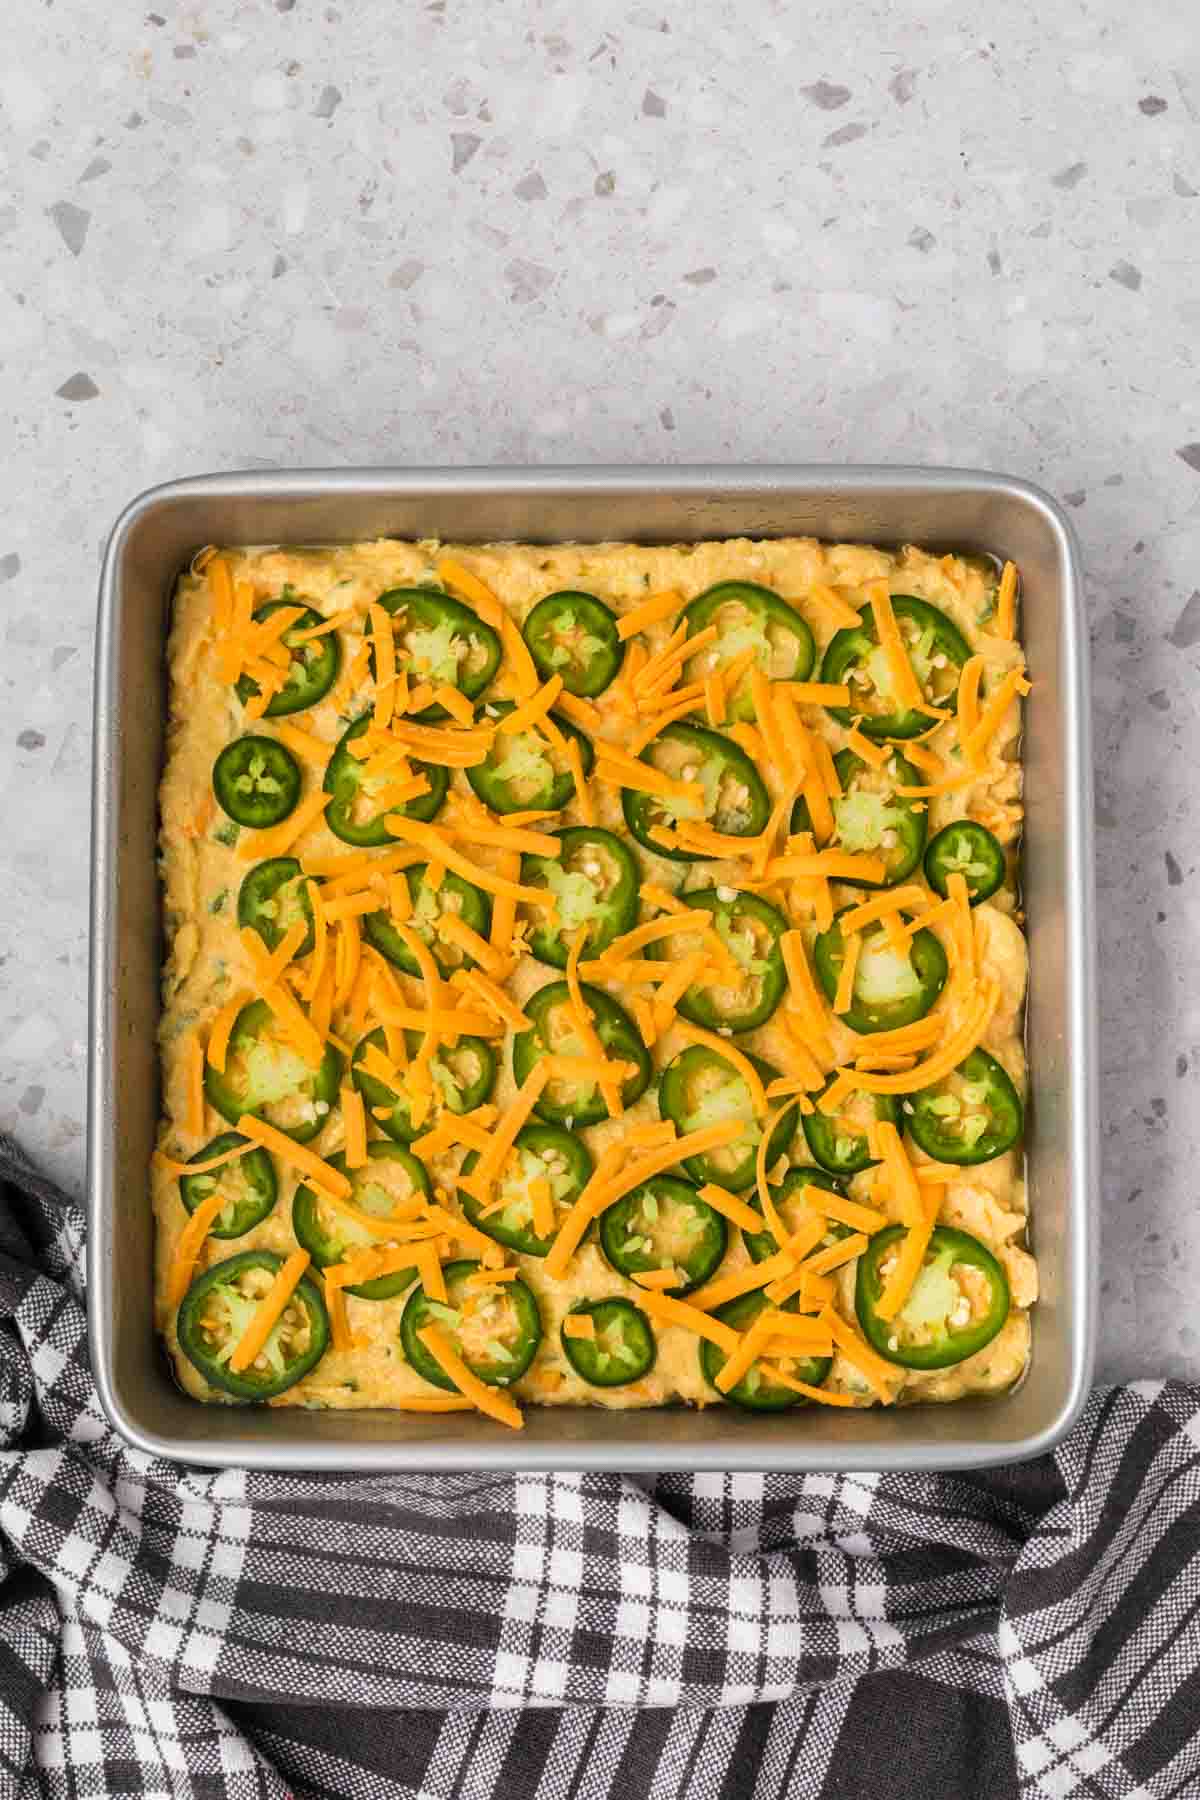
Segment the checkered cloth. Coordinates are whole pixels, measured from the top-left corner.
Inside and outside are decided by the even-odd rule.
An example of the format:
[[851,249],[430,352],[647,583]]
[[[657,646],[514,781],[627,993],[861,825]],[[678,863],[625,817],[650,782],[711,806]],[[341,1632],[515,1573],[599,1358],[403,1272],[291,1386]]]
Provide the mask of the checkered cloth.
[[79,1213],[0,1138],[0,1796],[394,1796],[401,1800],[733,1800],[930,1800],[1072,1795],[1127,1799],[1200,1793],[1200,1389],[1145,1383],[1096,1395],[1082,1424],[1052,1460],[969,1477],[531,1476],[325,1478],[176,1469],[126,1449],[101,1416],[86,1360]]

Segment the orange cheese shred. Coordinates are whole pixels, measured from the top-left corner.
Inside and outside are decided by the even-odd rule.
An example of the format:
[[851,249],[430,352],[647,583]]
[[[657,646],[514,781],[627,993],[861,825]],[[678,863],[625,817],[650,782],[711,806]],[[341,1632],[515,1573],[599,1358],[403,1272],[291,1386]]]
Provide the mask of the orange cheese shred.
[[276,1274],[271,1287],[256,1308],[253,1316],[230,1356],[228,1366],[233,1373],[240,1373],[251,1366],[264,1347],[272,1330],[280,1318],[310,1263],[309,1251],[298,1249],[288,1256]]
[[[167,1302],[172,1308],[178,1305],[189,1287],[198,1257],[212,1225],[226,1204],[227,1196],[221,1193],[219,1187],[203,1200],[190,1215],[175,1245],[167,1277]],[[191,1172],[195,1172],[198,1165],[194,1165]]]
[[509,1397],[484,1383],[467,1365],[440,1327],[432,1324],[419,1329],[417,1336],[450,1381],[479,1410],[512,1429],[521,1429],[524,1421],[521,1411]]

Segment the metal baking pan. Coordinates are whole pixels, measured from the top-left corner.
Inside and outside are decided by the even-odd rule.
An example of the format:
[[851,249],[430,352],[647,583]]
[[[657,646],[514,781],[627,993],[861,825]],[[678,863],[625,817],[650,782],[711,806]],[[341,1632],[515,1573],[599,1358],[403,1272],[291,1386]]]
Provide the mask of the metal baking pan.
[[[144,492],[119,516],[110,538],[101,579],[96,660],[89,1065],[90,1342],[99,1395],[113,1426],[138,1449],[180,1461],[300,1470],[530,1468],[855,1470],[966,1468],[1022,1459],[1048,1450],[1069,1428],[1086,1395],[1093,1361],[1098,1191],[1091,776],[1085,636],[1076,545],[1064,515],[1045,493],[1008,477],[943,469],[701,466],[678,468],[434,469],[225,474],[184,480]],[[725,1408],[630,1411],[530,1407],[520,1435],[476,1416],[203,1407],[173,1385],[152,1322],[152,1216],[146,1175],[158,1118],[157,1026],[161,940],[156,864],[157,790],[164,754],[166,625],[173,582],[203,544],[312,543],[386,536],[462,540],[675,542],[794,534],[985,551],[1015,560],[1022,572],[1024,636],[1035,685],[1027,710],[1024,884],[1031,962],[1028,1032],[1031,1074],[1028,1152],[1032,1236],[1043,1292],[1034,1313],[1032,1363],[1020,1387],[1003,1397],[885,1411],[806,1408],[766,1421]]]

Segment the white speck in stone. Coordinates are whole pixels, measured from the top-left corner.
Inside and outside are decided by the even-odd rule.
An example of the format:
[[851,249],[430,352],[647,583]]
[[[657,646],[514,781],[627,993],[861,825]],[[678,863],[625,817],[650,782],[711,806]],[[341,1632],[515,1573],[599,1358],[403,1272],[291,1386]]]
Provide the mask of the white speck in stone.
[[1016,371],[1035,371],[1045,367],[1045,354],[1042,321],[1035,317],[1014,317],[1008,325],[1006,362],[1008,367]]
[[617,339],[631,335],[636,331],[640,322],[640,316],[634,312],[606,315],[601,321],[601,332],[606,338]]
[[231,313],[237,313],[245,303],[250,291],[248,282],[242,281],[235,281],[227,284],[221,291],[220,299],[223,309]]
[[539,435],[549,437],[558,437],[566,435],[571,428],[569,418],[563,412],[551,411],[539,415],[534,422],[534,429]]
[[284,230],[287,235],[296,235],[303,231],[308,216],[309,198],[309,190],[306,183],[293,183],[284,188],[282,217]]
[[142,428],[142,440],[144,452],[148,461],[162,460],[170,453],[174,446],[174,438],[152,421],[147,421]]
[[718,323],[718,332],[723,339],[730,342],[752,335],[769,327],[776,319],[776,310],[769,302],[749,300],[732,306],[724,313]]
[[206,161],[194,164],[191,170],[192,177],[199,185],[212,188],[226,185],[230,179],[227,171],[215,163]]
[[662,232],[684,216],[692,202],[691,190],[682,186],[663,186],[652,195],[647,212],[647,222],[651,230]]
[[251,107],[264,112],[279,112],[286,108],[288,101],[288,84],[284,76],[276,72],[261,74],[253,82],[250,93]]
[[49,98],[37,81],[22,68],[10,67],[0,71],[0,103],[12,127],[19,131],[30,131],[49,111]]
[[35,1062],[44,1059],[58,1041],[58,1031],[53,1021],[43,1013],[33,1013],[18,1024],[8,1039],[0,1048],[5,1059],[11,1062]]
[[870,341],[882,344],[890,342],[892,337],[892,313],[890,303],[879,296],[858,291],[836,290],[819,295],[818,309],[821,318],[829,323],[842,326],[849,331]]
[[346,356],[345,338],[336,329],[332,322],[321,316],[297,319],[292,336],[292,352],[299,361],[319,376],[330,377],[340,372]]
[[229,207],[221,202],[198,207],[192,216],[188,228],[182,236],[183,247],[194,254],[204,256],[227,250],[231,241],[231,221]]
[[777,251],[785,251],[794,247],[799,240],[799,234],[795,227],[785,221],[768,218],[764,219],[760,227],[760,234],[768,248]]

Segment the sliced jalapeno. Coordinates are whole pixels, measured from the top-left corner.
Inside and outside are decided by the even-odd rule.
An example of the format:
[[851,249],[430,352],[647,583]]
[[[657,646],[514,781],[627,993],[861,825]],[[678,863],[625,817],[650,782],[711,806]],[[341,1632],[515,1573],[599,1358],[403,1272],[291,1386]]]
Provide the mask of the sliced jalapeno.
[[[586,955],[596,957],[636,922],[640,873],[636,859],[624,842],[611,832],[593,827],[567,827],[555,833],[563,846],[559,858],[531,855],[522,857],[521,885],[549,888],[556,902],[557,916],[554,924],[536,923],[529,935],[529,949],[538,960],[561,969],[567,965],[570,943],[581,927],[587,926]],[[536,915],[543,922],[545,913]]]
[[[341,658],[337,630],[299,643],[295,642],[296,634],[319,627],[324,623],[323,615],[304,605],[299,615],[284,633],[281,644],[291,652],[284,687],[269,698],[264,717],[275,717],[295,713],[317,704],[330,690],[339,672]],[[264,604],[253,615],[255,622],[261,623],[284,608],[291,609],[302,603],[286,589],[280,599]],[[252,677],[241,675],[236,682],[236,691],[243,705],[261,690]]]
[[[218,1188],[226,1197],[226,1203],[209,1229],[209,1236],[221,1239],[233,1239],[242,1236],[269,1215],[276,1203],[277,1189],[275,1169],[269,1153],[259,1145],[236,1160],[217,1169],[192,1175],[180,1175],[179,1185],[182,1202],[190,1214]],[[249,1141],[234,1131],[218,1135],[190,1158],[190,1162],[202,1162],[245,1144]]]
[[565,1326],[560,1335],[563,1351],[575,1372],[591,1385],[602,1387],[622,1386],[639,1380],[649,1373],[656,1359],[657,1347],[652,1327],[645,1313],[629,1299],[616,1296],[599,1300],[583,1300],[572,1306],[566,1318],[583,1317],[593,1320],[594,1335],[589,1338],[566,1335]]
[[[732,1119],[743,1122],[742,1134],[729,1145],[684,1160],[683,1169],[699,1185],[711,1182],[739,1193],[755,1182],[757,1151],[762,1135],[746,1080],[727,1060],[705,1045],[691,1045],[678,1054],[661,1074],[658,1105],[663,1116],[672,1120],[681,1135]],[[769,1168],[789,1150],[795,1131],[798,1111],[794,1105],[781,1114],[768,1143],[767,1163]],[[748,1057],[764,1084],[776,1078],[778,1072],[761,1058]]]
[[262,829],[279,823],[293,811],[301,793],[301,772],[298,763],[285,746],[272,738],[251,734],[232,741],[220,753],[213,764],[212,781],[216,799],[227,815],[239,825]]
[[[850,750],[843,750],[833,759],[843,794],[831,802],[835,825],[831,846],[852,853],[870,853],[882,858],[887,872],[883,884],[851,880],[844,885],[872,888],[892,886],[907,879],[920,863],[928,828],[928,815],[922,802],[903,798],[894,791],[900,786],[920,786],[922,778],[917,770],[896,752],[880,770],[873,769]],[[801,795],[793,807],[791,826],[793,832],[812,831],[807,803]]]
[[[485,761],[465,770],[468,781],[478,798],[498,814],[528,810],[558,811],[567,806],[576,793],[574,779],[561,752],[554,748],[532,729],[509,735],[499,731]],[[548,715],[564,736],[577,742],[584,776],[590,772],[595,757],[591,741],[565,719],[554,713]],[[491,702],[486,711],[500,722],[513,710],[513,702]]]
[[659,827],[673,827],[680,819],[706,823],[723,834],[739,837],[757,836],[765,829],[771,810],[770,796],[753,762],[734,741],[703,727],[680,721],[667,726],[641,753],[641,760],[670,777],[696,786],[700,793],[675,797],[622,789],[622,805],[626,826],[639,844],[655,855],[678,861],[702,860],[705,853],[665,847],[650,834]]
[[648,1271],[671,1270],[678,1279],[669,1291],[680,1296],[702,1285],[718,1268],[726,1253],[728,1234],[725,1218],[702,1199],[694,1186],[675,1177],[661,1175],[646,1182],[605,1210],[599,1218],[599,1238],[604,1254],[617,1272],[629,1278]]
[[395,783],[393,773],[370,779],[364,776],[364,761],[354,755],[348,746],[367,730],[372,716],[368,713],[359,716],[342,735],[326,768],[322,788],[332,796],[324,814],[324,822],[339,839],[354,846],[366,848],[393,845],[396,841],[386,828],[386,816],[393,812],[417,821],[428,822],[441,810],[449,787],[449,770],[413,759],[411,765],[414,774],[424,775],[429,784],[429,792],[398,806],[374,804],[377,795]]
[[571,694],[592,699],[602,693],[618,674],[624,660],[625,646],[618,633],[617,622],[610,609],[589,593],[562,590],[547,596],[536,604],[524,623],[523,634],[535,666],[544,681],[561,674],[564,689]]
[[[418,864],[405,871],[412,902],[411,928],[428,945],[441,971],[447,974],[460,967],[472,965],[472,959],[457,945],[438,936],[438,921],[444,914],[452,914],[486,939],[491,922],[491,902],[487,894],[452,871],[446,871],[437,892],[427,884],[427,864]],[[394,965],[414,976],[420,975],[419,966],[385,909],[363,916],[362,927],[365,939]]]
[[889,1273],[906,1234],[902,1226],[892,1226],[875,1235],[858,1261],[855,1303],[859,1323],[869,1343],[883,1357],[906,1368],[925,1370],[954,1366],[985,1347],[998,1333],[1008,1317],[1010,1301],[1009,1285],[1003,1266],[980,1240],[958,1229],[939,1226],[933,1230],[921,1270],[909,1295],[894,1319],[881,1319],[877,1311]]
[[[327,1158],[330,1166],[351,1180],[350,1202],[363,1212],[387,1220],[402,1203],[418,1195],[428,1198],[432,1192],[428,1173],[418,1159],[399,1143],[374,1141],[368,1147],[368,1164],[354,1170],[348,1169],[343,1152]],[[292,1210],[292,1229],[299,1245],[309,1251],[313,1264],[321,1270],[343,1261],[350,1252],[386,1246],[388,1241],[339,1210],[307,1183],[296,1188]],[[416,1268],[408,1268],[345,1287],[344,1292],[363,1299],[385,1300],[403,1293],[416,1278]]]
[[302,958],[312,950],[315,938],[311,902],[299,861],[287,856],[272,858],[255,865],[243,879],[238,893],[237,914],[239,925],[255,930],[269,950],[275,950],[292,925],[300,921],[306,926],[305,935],[295,954]]
[[[782,1411],[808,1402],[806,1398],[772,1379],[757,1360],[742,1378],[723,1397],[737,1406],[749,1411]],[[716,1319],[741,1333],[747,1330],[768,1302],[760,1290],[737,1297],[714,1311]],[[820,1386],[828,1376],[832,1358],[810,1357],[793,1359],[789,1374],[811,1386]],[[705,1379],[715,1388],[717,1378],[727,1359],[721,1350],[707,1340],[702,1340],[699,1353],[700,1366]]]
[[1014,1084],[1001,1064],[985,1050],[977,1048],[944,1080],[913,1095],[906,1108],[906,1126],[916,1144],[935,1160],[960,1165],[975,1165],[994,1159],[1009,1150],[1019,1139],[1023,1126],[1023,1108]]
[[[821,1168],[796,1167],[789,1170],[781,1183],[771,1189],[773,1203],[789,1233],[794,1232],[809,1215],[803,1196],[804,1186],[811,1185],[841,1197],[846,1195],[845,1182]],[[776,1253],[782,1247],[764,1220],[764,1230],[758,1233],[742,1232],[743,1241],[752,1260],[757,1263]],[[819,1248],[846,1236],[849,1229],[837,1221],[830,1221]],[[750,1204],[758,1208],[757,1196],[751,1195]]]
[[265,1001],[256,999],[241,1009],[232,1028],[223,1073],[206,1062],[203,1083],[209,1103],[233,1125],[246,1113],[259,1117],[301,1144],[320,1133],[337,1098],[343,1061],[337,1051],[327,1043],[318,1068],[312,1068],[284,1036],[278,1020]]
[[[475,700],[490,683],[499,667],[502,651],[499,635],[469,608],[445,594],[425,588],[395,588],[380,595],[378,602],[393,619],[397,670],[417,680],[456,687],[467,699]],[[436,702],[414,716],[423,722],[447,717],[445,709]]]
[[[487,1100],[495,1083],[497,1068],[495,1051],[485,1039],[463,1035],[455,1046],[441,1045],[430,1063],[430,1073],[444,1105],[455,1114],[470,1112]],[[355,1048],[351,1066],[351,1078],[382,1131],[396,1142],[411,1143],[428,1127],[424,1119],[418,1126],[412,1122],[409,1095],[363,1069],[362,1063],[371,1045],[386,1057],[386,1036],[382,1028],[376,1028],[363,1037]],[[409,1055],[414,1054],[420,1040],[419,1033],[404,1033]]]
[[[547,1255],[557,1230],[543,1239],[533,1230],[533,1183],[540,1181],[548,1183],[555,1210],[572,1206],[594,1171],[593,1159],[580,1137],[556,1126],[536,1124],[524,1127],[515,1138],[516,1155],[500,1179],[498,1198],[502,1203],[498,1210],[487,1208],[464,1189],[459,1190],[460,1205],[469,1222],[506,1247],[522,1254],[541,1258]],[[468,1176],[478,1160],[478,1152],[470,1151],[464,1160],[461,1173]]]
[[[814,638],[806,620],[774,592],[756,583],[728,580],[712,586],[689,604],[682,615],[690,637],[715,624],[719,637],[693,659],[689,675],[711,673],[726,666],[752,649],[755,665],[773,680],[803,681],[811,675],[814,659]],[[727,712],[732,721],[755,719],[748,668],[728,702]]]
[[[770,903],[751,893],[737,893],[733,899],[721,899],[722,890],[708,889],[681,896],[685,906],[711,912],[713,925],[741,977],[735,986],[721,979],[690,985],[676,1006],[684,1018],[706,1029],[744,1033],[760,1027],[774,1014],[788,983],[780,942],[790,923]],[[668,940],[648,946],[648,955],[656,959],[676,959],[680,953]]]
[[[873,739],[914,738],[930,728],[929,716],[899,703],[893,689],[892,674],[886,650],[880,644],[872,615],[866,611],[860,625],[839,630],[830,641],[822,660],[821,681],[850,685],[851,707],[829,709],[834,717],[849,727],[858,717],[863,734]],[[970,655],[970,647],[953,621],[941,610],[914,596],[892,595],[892,609],[912,667],[928,703],[954,711],[959,673]]]
[[[584,1056],[585,1048],[579,1039],[566,981],[548,983],[523,1004],[532,1025],[513,1039],[513,1076],[520,1086],[538,1060],[548,1054]],[[624,1106],[630,1108],[645,1091],[652,1076],[652,1064],[639,1034],[624,1009],[605,992],[585,983],[580,987],[600,1041],[611,1059],[636,1064],[636,1073],[628,1077],[620,1090]],[[548,1082],[534,1108],[539,1118],[574,1129],[598,1123],[609,1116],[606,1104],[597,1084],[578,1085],[558,1079]]]
[[453,1391],[453,1384],[418,1337],[419,1331],[433,1323],[441,1327],[471,1371],[488,1385],[506,1387],[518,1380],[527,1370],[542,1340],[542,1321],[534,1293],[520,1277],[493,1286],[467,1285],[467,1278],[481,1268],[478,1262],[465,1259],[445,1264],[443,1274],[448,1297],[446,1304],[429,1299],[422,1286],[415,1289],[406,1303],[400,1322],[401,1347],[410,1366],[430,1384]]
[[193,1282],[179,1306],[176,1328],[179,1346],[210,1385],[244,1401],[265,1401],[291,1388],[313,1369],[329,1345],[329,1322],[323,1298],[311,1276],[303,1274],[259,1355],[247,1370],[234,1374],[227,1363],[284,1262],[283,1256],[266,1249],[249,1249],[210,1267]]
[[970,820],[958,820],[944,827],[931,840],[925,853],[924,871],[931,887],[942,897],[947,897],[949,875],[961,873],[965,879],[970,906],[974,906],[987,899],[1003,885],[1006,873],[1006,861],[1004,849],[994,835],[982,825]]
[[[881,924],[874,923],[864,927],[849,1009],[840,1015],[843,1023],[858,1033],[873,1033],[897,1028],[926,1016],[940,995],[948,974],[947,957],[934,932],[923,927],[912,936],[906,953],[897,952],[889,945]],[[830,928],[816,937],[813,963],[828,1000],[836,998],[845,947],[837,917]]]
[[874,1166],[875,1160],[870,1153],[867,1133],[870,1120],[884,1121],[899,1126],[901,1119],[899,1104],[892,1096],[854,1093],[847,1097],[837,1115],[825,1115],[816,1103],[812,1112],[802,1115],[801,1123],[810,1153],[821,1166],[832,1174],[848,1177]]

